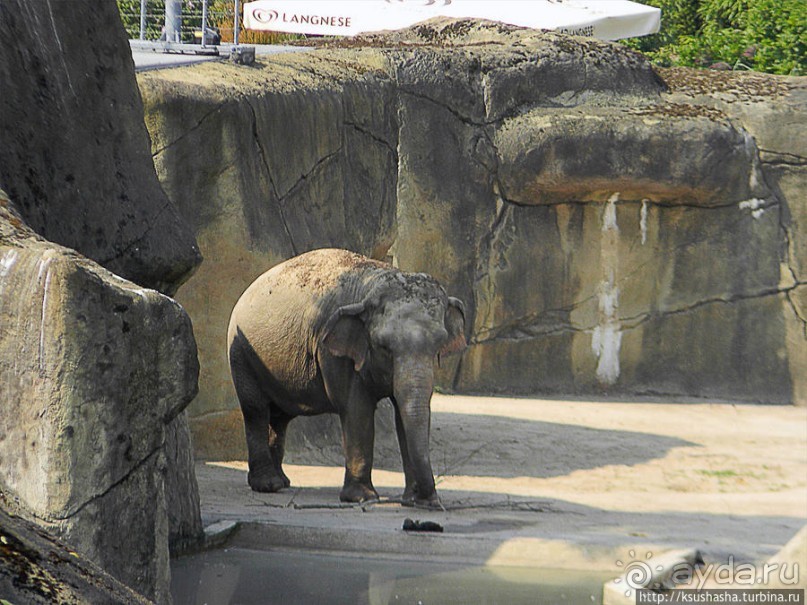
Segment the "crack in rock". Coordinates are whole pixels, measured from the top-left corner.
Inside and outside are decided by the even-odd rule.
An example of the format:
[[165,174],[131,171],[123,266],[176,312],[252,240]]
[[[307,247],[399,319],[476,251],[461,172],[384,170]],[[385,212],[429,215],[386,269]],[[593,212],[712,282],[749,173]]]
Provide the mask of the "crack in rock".
[[396,162],[398,161],[398,150],[392,146],[390,142],[386,140],[367,129],[354,122],[344,121],[344,126],[351,128],[364,135],[388,150],[393,156]]
[[[541,319],[555,312],[564,312],[565,309],[546,311],[537,316],[523,317],[512,321],[489,332],[492,336],[481,338],[475,338],[469,343],[471,346],[503,341],[518,342],[569,333],[591,333],[598,327],[593,324],[578,326],[556,322],[549,322]],[[651,320],[692,312],[702,307],[713,304],[724,304],[729,305],[750,300],[766,298],[773,296],[785,295],[789,298],[793,290],[807,283],[798,283],[792,287],[764,290],[756,293],[742,294],[726,297],[717,297],[696,302],[679,308],[658,312],[649,312],[627,317],[618,317],[623,330],[632,330]],[[807,317],[803,317],[794,309],[800,320],[804,321],[807,330]]]
[[795,285],[792,291],[788,291],[786,294],[786,299],[795,316],[802,324],[802,330],[805,341],[807,339],[807,315],[804,314],[797,303],[793,298],[792,294],[799,285],[806,285],[803,283]]
[[480,121],[476,121],[469,117],[465,116],[451,106],[443,102],[439,101],[421,93],[401,87],[400,92],[421,100],[427,101],[444,109],[458,119],[461,123],[475,127],[483,127],[497,124],[503,120]]
[[250,110],[252,119],[252,134],[268,181],[275,197],[278,201],[278,213],[294,257],[299,253],[286,218],[283,205],[276,185],[272,176],[272,172],[269,165],[264,147],[258,131],[258,120],[256,111],[249,97],[243,97]]
[[223,102],[218,105],[203,115],[197,122],[178,137],[172,141],[169,142],[162,147],[152,152],[152,158],[156,158],[160,154],[177,144],[201,127],[205,121],[206,121],[214,114],[220,111],[228,102]]
[[46,521],[66,521],[78,515],[87,507],[103,498],[125,482],[147,464],[156,456],[161,452],[163,446],[161,445],[150,452],[142,459],[134,465],[120,478],[111,484],[102,492],[91,496],[82,503],[77,505],[63,515],[56,515],[51,518],[43,519]]
[[[497,190],[497,197],[500,205],[488,233],[481,242],[475,282],[477,322],[468,344],[480,344],[500,340],[514,341],[537,338],[565,333],[591,332],[595,325],[576,326],[558,321],[557,317],[567,316],[582,306],[590,303],[598,297],[597,290],[564,306],[521,316],[498,325],[491,325],[488,296],[481,297],[480,293],[492,290],[491,275],[494,271],[507,269],[504,265],[493,266],[493,252],[497,245],[507,246],[512,237],[505,235],[505,228],[513,207],[528,208],[532,207],[508,200]],[[697,205],[658,203],[646,199],[639,202],[619,200],[620,207],[631,204],[640,205],[640,216],[646,216],[649,207],[672,208],[682,206],[702,210],[722,210],[738,206],[734,202],[719,206],[703,207]],[[620,274],[617,284],[623,284],[642,272],[652,259],[637,265],[631,265],[631,269]],[[708,240],[709,234],[688,239],[677,244],[670,253],[685,249]],[[781,207],[778,201],[761,201],[752,211],[775,209]],[[549,205],[558,206],[574,204],[601,207],[601,202],[563,202]],[[726,225],[730,231],[747,218],[739,214],[735,220]],[[787,292],[795,286],[779,287],[775,292]],[[637,318],[620,317],[620,322],[633,321]],[[479,321],[479,317],[486,317],[486,322]],[[798,284],[799,280],[794,276],[793,283]],[[750,298],[760,294],[750,294]]]
[[122,259],[129,256],[131,251],[137,248],[151,233],[155,226],[159,224],[164,213],[172,207],[172,202],[169,200],[161,207],[157,213],[152,216],[150,215],[145,217],[146,227],[141,234],[129,242],[121,249],[117,249],[113,255],[96,261],[103,266],[114,261]]
[[766,165],[777,166],[781,165],[786,166],[800,167],[807,166],[807,157],[802,156],[795,154],[764,149],[759,149],[761,162]]
[[336,150],[319,159],[307,173],[301,175],[299,179],[292,185],[284,195],[279,198],[280,205],[282,206],[288,198],[292,195],[310,178],[324,166],[340,156],[343,151],[343,145],[336,149]]

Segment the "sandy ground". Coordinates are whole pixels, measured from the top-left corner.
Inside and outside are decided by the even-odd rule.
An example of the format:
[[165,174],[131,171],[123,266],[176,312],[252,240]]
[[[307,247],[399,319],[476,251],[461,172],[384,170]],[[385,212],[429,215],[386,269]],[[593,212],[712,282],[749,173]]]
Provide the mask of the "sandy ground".
[[[551,477],[532,472],[515,478],[452,476],[444,477],[444,489],[480,489],[479,482],[486,484],[483,489],[516,495],[549,497],[610,510],[653,512],[694,510],[713,514],[794,516],[807,520],[807,408],[694,404],[688,405],[547,401],[436,396],[434,408],[436,412],[509,418],[523,422],[525,436],[513,435],[512,449],[518,452],[528,441],[531,423],[548,423],[550,431],[564,432],[570,427],[588,428],[569,444],[572,455],[558,461],[560,468]],[[552,453],[542,453],[545,465]],[[622,462],[620,452],[626,453]]]
[[[763,561],[780,549],[807,521],[807,408],[698,403],[692,404],[600,402],[449,396],[435,394],[433,401],[432,460],[445,511],[413,511],[393,503],[362,508],[337,508],[343,470],[337,443],[292,456],[294,464],[285,465],[294,487],[277,494],[255,494],[246,487],[245,462],[211,462],[198,465],[203,514],[207,524],[224,519],[257,522],[273,529],[257,538],[293,548],[298,537],[301,546],[338,550],[365,549],[380,535],[389,546],[376,549],[410,548],[407,542],[396,542],[404,516],[435,520],[447,528],[440,540],[422,544],[424,551],[443,559],[475,557],[493,565],[507,564],[567,568],[613,569],[619,559],[677,548],[698,548],[707,558]],[[403,487],[403,477],[394,461],[395,445],[390,435],[378,434],[374,483],[382,497],[395,498]],[[316,542],[318,533],[331,535],[337,546]]]

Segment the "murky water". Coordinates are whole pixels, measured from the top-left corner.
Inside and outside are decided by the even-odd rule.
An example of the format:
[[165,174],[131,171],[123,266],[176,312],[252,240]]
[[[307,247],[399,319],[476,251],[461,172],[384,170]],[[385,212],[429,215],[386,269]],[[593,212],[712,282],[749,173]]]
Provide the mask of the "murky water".
[[603,582],[612,578],[601,573],[584,574],[565,571],[483,567],[467,567],[426,562],[375,559],[281,551],[253,551],[242,549],[224,549],[176,559],[172,563],[172,593],[176,605],[325,604],[409,605],[482,604],[583,604],[600,603]]

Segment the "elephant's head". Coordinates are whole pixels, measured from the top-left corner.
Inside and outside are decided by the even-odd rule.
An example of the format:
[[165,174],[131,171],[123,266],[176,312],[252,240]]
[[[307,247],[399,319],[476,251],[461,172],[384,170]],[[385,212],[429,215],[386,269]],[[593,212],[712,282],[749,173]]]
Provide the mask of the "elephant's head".
[[460,300],[448,296],[438,282],[428,275],[394,272],[375,276],[376,282],[363,302],[342,306],[332,315],[325,328],[323,342],[332,355],[351,358],[355,368],[380,397],[391,396],[396,409],[396,419],[407,478],[407,496],[419,501],[431,502],[437,500],[429,454],[430,404],[434,383],[434,364],[441,356],[462,351],[466,348],[464,307]]

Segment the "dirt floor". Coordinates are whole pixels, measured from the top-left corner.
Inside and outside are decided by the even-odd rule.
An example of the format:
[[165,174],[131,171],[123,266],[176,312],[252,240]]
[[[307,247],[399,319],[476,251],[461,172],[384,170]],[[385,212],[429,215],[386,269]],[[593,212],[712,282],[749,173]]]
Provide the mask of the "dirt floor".
[[[601,402],[450,396],[435,394],[433,401],[432,460],[445,511],[412,510],[393,502],[345,509],[337,501],[343,473],[337,434],[332,443],[291,454],[286,469],[294,487],[277,494],[255,494],[246,487],[246,463],[229,461],[200,463],[197,468],[205,522],[229,520],[253,523],[239,530],[241,545],[347,551],[387,551],[391,554],[434,556],[441,560],[466,560],[494,565],[523,565],[552,568],[618,570],[620,560],[654,554],[674,548],[696,548],[716,562],[730,557],[760,563],[778,551],[807,521],[807,408],[694,403],[685,404]],[[375,485],[382,497],[396,498],[404,485],[395,443],[383,421],[377,435]],[[404,517],[435,520],[446,532],[415,543],[400,531]]]

